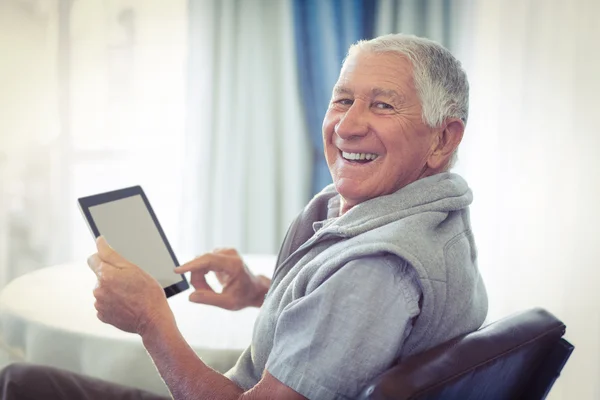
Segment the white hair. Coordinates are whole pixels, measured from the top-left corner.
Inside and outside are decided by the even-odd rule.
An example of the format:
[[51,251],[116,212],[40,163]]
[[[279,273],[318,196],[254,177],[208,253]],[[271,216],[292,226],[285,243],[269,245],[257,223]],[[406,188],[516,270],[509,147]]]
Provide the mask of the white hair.
[[[431,40],[407,34],[389,34],[369,40],[361,40],[351,46],[348,52],[348,57],[360,51],[381,52],[395,52],[407,57],[412,64],[414,84],[422,106],[422,116],[423,122],[432,128],[438,127],[448,118],[460,118],[466,126],[468,117],[469,95],[469,86],[466,74],[460,63],[446,48]],[[446,169],[453,167],[457,157],[457,150],[455,150]]]

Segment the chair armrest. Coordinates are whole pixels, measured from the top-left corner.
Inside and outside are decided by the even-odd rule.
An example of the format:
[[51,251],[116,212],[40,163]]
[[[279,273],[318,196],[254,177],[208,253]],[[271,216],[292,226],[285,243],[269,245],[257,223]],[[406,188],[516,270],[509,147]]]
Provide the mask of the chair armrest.
[[[550,313],[538,308],[510,316],[484,327],[479,330],[444,343],[424,352],[407,358],[377,378],[363,390],[359,399],[381,400],[386,399],[435,399],[443,393],[450,398],[457,393],[474,392],[474,386],[479,386],[480,394],[488,392],[493,386],[498,398],[517,398],[522,392],[524,379],[535,370],[548,349],[564,335],[565,325]],[[499,380],[504,384],[500,385],[490,385],[490,381]],[[506,397],[497,390],[504,390]]]

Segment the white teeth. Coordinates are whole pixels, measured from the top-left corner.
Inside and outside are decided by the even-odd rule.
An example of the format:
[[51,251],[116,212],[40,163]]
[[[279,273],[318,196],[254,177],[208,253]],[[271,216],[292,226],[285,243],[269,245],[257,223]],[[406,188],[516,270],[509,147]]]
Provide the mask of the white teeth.
[[352,153],[342,152],[343,159],[344,158],[350,160],[375,160],[378,156],[377,154],[369,153]]

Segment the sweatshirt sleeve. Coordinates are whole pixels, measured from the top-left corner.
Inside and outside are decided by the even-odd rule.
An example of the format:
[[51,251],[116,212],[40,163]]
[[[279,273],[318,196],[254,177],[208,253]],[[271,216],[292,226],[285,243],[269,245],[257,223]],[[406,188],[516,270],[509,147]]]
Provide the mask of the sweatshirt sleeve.
[[412,326],[412,321],[418,314],[421,291],[415,271],[409,264],[395,256],[384,255],[361,258],[347,263],[311,293],[289,304],[282,313],[277,323],[272,351],[268,358],[266,368],[275,378],[309,399],[344,399],[355,398],[370,381],[393,365]]

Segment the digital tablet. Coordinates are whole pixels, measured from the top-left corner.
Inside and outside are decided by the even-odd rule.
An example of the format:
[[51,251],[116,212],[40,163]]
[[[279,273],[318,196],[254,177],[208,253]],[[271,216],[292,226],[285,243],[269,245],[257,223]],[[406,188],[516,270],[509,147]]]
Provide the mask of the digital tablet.
[[80,198],[78,200],[79,207],[94,237],[104,236],[110,246],[129,261],[143,269],[155,278],[163,287],[167,298],[188,289],[189,285],[184,275],[175,274],[172,270],[179,265],[175,255],[141,186],[135,186],[122,189]]

